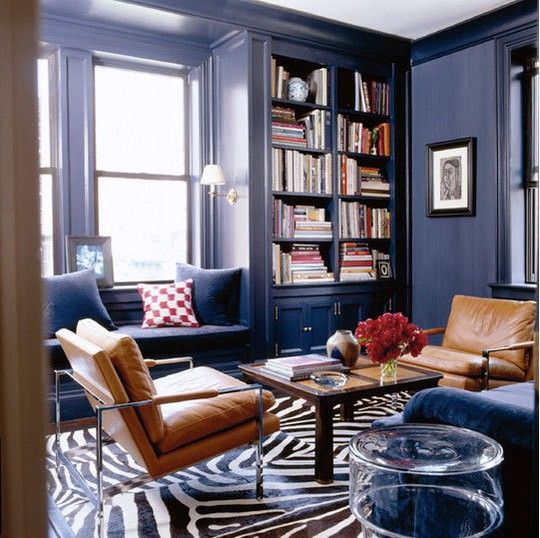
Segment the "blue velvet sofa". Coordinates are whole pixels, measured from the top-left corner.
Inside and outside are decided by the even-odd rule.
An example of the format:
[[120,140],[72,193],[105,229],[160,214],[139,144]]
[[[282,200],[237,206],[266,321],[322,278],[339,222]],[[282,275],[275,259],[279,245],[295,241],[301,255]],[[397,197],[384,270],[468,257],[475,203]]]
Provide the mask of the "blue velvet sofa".
[[[45,316],[47,322],[46,335],[50,336],[61,327],[75,329],[76,320],[90,317],[109,329],[117,328],[121,332],[132,336],[136,341],[144,357],[153,359],[184,356],[192,356],[196,366],[211,366],[232,375],[239,376],[238,364],[249,361],[250,328],[237,320],[245,318],[240,296],[240,270],[213,270],[204,272],[201,291],[212,291],[212,296],[199,297],[197,316],[202,325],[198,328],[182,327],[165,327],[146,329],[141,328],[143,313],[142,301],[136,288],[128,287],[98,290],[93,275],[86,272],[73,273],[45,279],[46,299]],[[78,386],[64,377],[65,382],[62,387],[62,420],[78,419],[92,414],[86,398]],[[57,339],[48,337],[44,341],[51,370],[69,368],[69,364]],[[152,376],[159,377],[172,373],[179,365],[171,365],[152,369]],[[192,278],[192,273],[201,269],[183,264],[181,268],[184,273],[178,274],[177,278]],[[226,286],[234,288],[234,293],[228,298],[219,297]],[[235,271],[238,275],[238,281],[234,286],[227,280]],[[223,303],[218,305],[214,298]]]
[[502,481],[505,509],[504,536],[508,538],[526,538],[538,535],[538,425],[536,412],[538,397],[533,381],[503,386],[492,390],[476,393],[454,388],[437,388],[424,390],[414,395],[406,405],[403,412],[374,422],[372,427],[382,427],[394,424],[417,423],[446,424],[470,429],[484,434],[498,441],[504,449],[504,462],[502,468]]

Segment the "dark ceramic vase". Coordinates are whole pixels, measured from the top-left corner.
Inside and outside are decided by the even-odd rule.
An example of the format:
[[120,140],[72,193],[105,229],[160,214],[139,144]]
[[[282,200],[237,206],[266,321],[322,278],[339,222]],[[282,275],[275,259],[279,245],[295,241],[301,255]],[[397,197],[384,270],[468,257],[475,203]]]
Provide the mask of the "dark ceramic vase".
[[355,363],[359,355],[360,347],[356,339],[350,330],[337,330],[327,341],[327,345],[326,345],[328,357],[339,359],[345,367],[352,367]]

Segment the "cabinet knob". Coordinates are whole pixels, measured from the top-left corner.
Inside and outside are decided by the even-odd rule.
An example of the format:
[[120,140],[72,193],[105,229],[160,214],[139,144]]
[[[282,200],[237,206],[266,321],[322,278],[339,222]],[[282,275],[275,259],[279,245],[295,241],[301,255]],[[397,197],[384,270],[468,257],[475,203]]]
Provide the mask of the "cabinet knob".
[[312,331],[312,327],[308,326],[304,327],[303,326],[303,331],[306,332],[310,332]]

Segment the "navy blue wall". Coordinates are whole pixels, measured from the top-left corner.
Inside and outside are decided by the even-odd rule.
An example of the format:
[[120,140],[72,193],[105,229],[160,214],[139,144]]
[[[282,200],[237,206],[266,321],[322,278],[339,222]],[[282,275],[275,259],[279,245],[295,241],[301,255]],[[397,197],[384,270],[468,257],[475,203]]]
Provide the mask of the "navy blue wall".
[[[524,289],[522,282],[515,292],[500,284],[510,282],[501,267],[507,267],[510,252],[506,242],[512,228],[506,202],[509,180],[504,157],[509,150],[507,134],[509,124],[507,116],[509,76],[504,76],[508,65],[508,47],[519,46],[534,39],[537,34],[538,6],[534,0],[526,0],[427,37],[413,43],[411,55],[410,150],[410,270],[412,318],[423,327],[445,325],[454,294],[516,298],[534,298],[535,286]],[[470,217],[430,218],[426,216],[427,165],[426,144],[474,136],[476,140],[476,214]]]
[[[424,327],[445,325],[452,297],[457,293],[484,296],[492,295],[488,284],[494,281],[496,275],[497,229],[497,158],[495,48],[493,40],[412,67],[412,164],[411,189],[412,211],[412,312],[414,321]],[[477,204],[476,217],[426,218],[426,144],[465,137],[476,137],[477,147],[476,188]]]

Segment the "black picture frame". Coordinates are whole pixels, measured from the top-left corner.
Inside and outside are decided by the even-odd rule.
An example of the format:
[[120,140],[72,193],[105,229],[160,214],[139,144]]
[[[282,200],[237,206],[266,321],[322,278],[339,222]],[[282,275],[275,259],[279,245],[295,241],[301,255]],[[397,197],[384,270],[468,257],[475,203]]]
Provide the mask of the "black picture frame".
[[111,242],[111,238],[104,236],[66,236],[66,251],[67,267],[69,272],[78,271],[88,269],[93,269],[96,275],[96,280],[98,287],[103,288],[113,287],[114,283]]
[[392,279],[393,275],[391,263],[389,260],[376,260],[376,270],[377,278],[381,280]]
[[475,151],[476,141],[474,137],[446,141],[426,145],[427,171],[427,207],[426,216],[431,217],[468,216],[475,216],[475,182],[476,160]]

